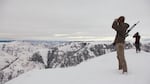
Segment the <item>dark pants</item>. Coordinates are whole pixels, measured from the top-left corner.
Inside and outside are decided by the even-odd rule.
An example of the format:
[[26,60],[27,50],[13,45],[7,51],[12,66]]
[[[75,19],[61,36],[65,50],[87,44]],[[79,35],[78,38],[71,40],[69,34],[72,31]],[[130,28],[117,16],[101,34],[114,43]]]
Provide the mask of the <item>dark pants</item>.
[[141,51],[140,46],[140,44],[139,43],[135,43],[136,51],[136,52],[140,51],[139,52]]

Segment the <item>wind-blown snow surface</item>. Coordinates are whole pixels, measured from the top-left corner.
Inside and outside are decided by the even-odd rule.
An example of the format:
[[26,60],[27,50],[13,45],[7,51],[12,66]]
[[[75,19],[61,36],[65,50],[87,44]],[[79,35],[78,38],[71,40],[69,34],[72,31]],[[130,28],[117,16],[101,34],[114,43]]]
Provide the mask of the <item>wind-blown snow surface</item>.
[[143,52],[143,51],[140,53],[135,53],[135,49],[125,50],[126,59],[128,66],[128,73],[126,74],[122,74],[122,71],[119,71],[117,65],[116,52],[111,53],[100,56],[82,63],[75,67],[67,68],[45,69],[43,70],[33,70],[22,75],[6,83],[7,84],[150,84],[150,65],[149,67],[150,61],[150,53]]

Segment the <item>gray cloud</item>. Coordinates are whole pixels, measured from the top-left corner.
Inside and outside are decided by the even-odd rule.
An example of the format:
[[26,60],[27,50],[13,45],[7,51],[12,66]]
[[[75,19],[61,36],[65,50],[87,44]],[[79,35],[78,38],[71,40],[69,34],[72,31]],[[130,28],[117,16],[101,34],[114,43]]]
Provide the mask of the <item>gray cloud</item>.
[[[149,1],[147,0],[94,0],[0,0],[0,33],[3,33],[0,37],[1,38],[13,38],[17,39],[22,37],[23,38],[28,38],[32,37],[32,40],[35,36],[36,38],[40,37],[44,39],[44,37],[46,38],[61,39],[57,37],[52,36],[55,34],[69,34],[79,32],[87,32],[89,33],[85,35],[84,34],[85,38],[89,36],[93,37],[94,35],[95,37],[102,36],[109,36],[107,37],[114,36],[115,32],[111,29],[111,25],[113,20],[121,15],[127,16],[126,17],[126,19],[129,24],[133,24],[140,19],[141,23],[131,32],[133,33],[137,31],[140,31],[142,35],[149,35],[149,27],[148,29],[150,22],[150,11]],[[9,34],[13,34],[11,35],[5,35],[3,34],[5,33]],[[73,35],[76,36],[84,36],[79,34],[77,35]],[[68,37],[64,37],[64,41],[66,38]],[[72,39],[74,38],[69,38]]]

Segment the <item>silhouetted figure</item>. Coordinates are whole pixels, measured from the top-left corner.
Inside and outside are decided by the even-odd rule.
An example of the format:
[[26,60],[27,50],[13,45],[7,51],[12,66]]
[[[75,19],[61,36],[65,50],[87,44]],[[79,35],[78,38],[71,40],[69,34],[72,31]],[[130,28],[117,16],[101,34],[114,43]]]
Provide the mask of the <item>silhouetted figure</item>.
[[119,18],[115,19],[112,25],[112,27],[116,32],[117,33],[115,39],[114,43],[116,47],[117,52],[117,56],[119,64],[119,70],[123,69],[123,73],[126,72],[127,72],[127,66],[124,54],[125,40],[125,38],[126,32],[129,26],[129,24],[125,23],[124,24],[125,18],[124,16],[120,16]]
[[134,44],[136,48],[136,53],[140,52],[141,50],[140,45],[140,41],[141,35],[140,37],[139,32],[138,32],[134,34],[133,37],[134,39],[135,37],[135,43]]

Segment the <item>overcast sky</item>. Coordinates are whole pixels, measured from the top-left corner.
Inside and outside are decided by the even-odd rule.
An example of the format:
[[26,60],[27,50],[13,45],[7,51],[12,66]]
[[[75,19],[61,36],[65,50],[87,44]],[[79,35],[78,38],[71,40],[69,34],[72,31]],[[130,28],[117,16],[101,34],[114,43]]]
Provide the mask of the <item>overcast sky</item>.
[[150,4],[150,0],[0,0],[0,39],[26,39],[53,40],[90,40],[109,39],[113,39],[115,35],[115,31],[111,28],[112,23],[115,18],[117,18],[122,15],[126,17],[126,22],[132,25],[138,21],[140,21],[140,22],[130,34],[131,37],[137,31],[144,37],[150,37]]

